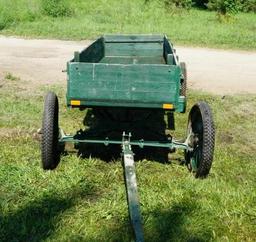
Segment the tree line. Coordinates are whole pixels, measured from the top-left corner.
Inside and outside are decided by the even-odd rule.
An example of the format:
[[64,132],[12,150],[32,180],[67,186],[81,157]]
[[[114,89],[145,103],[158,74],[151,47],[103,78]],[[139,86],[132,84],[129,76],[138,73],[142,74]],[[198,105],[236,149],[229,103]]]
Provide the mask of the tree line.
[[[225,15],[230,14],[234,14],[240,12],[252,12],[256,13],[256,0],[164,0],[165,4],[170,7],[176,7],[181,8],[190,9],[194,7],[203,9],[207,9],[213,11],[215,11],[220,14]],[[144,1],[148,2],[151,0],[146,0]]]

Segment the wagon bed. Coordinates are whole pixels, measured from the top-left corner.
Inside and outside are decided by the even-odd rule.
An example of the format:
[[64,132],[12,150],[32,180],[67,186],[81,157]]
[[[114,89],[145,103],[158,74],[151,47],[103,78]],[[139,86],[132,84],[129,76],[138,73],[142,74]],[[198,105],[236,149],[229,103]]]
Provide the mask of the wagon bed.
[[68,80],[67,97],[67,105],[75,107],[93,107],[97,106],[102,107],[122,107],[145,108],[161,108],[175,110],[179,112],[183,112],[185,108],[185,97],[180,95],[181,81],[183,75],[174,50],[165,35],[105,35],[98,39],[87,48],[81,52],[75,52],[74,58],[67,63]]

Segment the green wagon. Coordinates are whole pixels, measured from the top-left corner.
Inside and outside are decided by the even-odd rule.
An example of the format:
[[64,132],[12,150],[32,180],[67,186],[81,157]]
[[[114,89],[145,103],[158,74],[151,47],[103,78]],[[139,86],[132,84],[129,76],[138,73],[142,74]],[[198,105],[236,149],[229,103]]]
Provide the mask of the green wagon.
[[[107,135],[105,125],[97,125],[99,131],[103,127],[104,132],[93,133],[81,130],[73,135],[67,135],[60,128],[58,122],[58,97],[52,92],[46,94],[42,128],[42,163],[43,169],[50,170],[56,168],[59,162],[66,143],[74,143],[76,148],[85,145],[98,145],[98,147],[110,146],[121,147],[128,204],[130,219],[136,241],[144,241],[135,173],[134,158],[132,147],[137,148],[155,147],[170,152],[180,149],[184,150],[184,160],[190,171],[194,173],[197,178],[207,177],[211,167],[213,158],[215,133],[211,110],[208,104],[201,101],[195,104],[190,111],[188,120],[187,137],[181,141],[176,140],[172,137],[164,134],[159,139],[146,135],[142,127],[144,123],[149,122],[151,126],[158,127],[152,120],[160,113],[161,118],[167,117],[166,128],[174,129],[174,112],[184,113],[186,109],[186,90],[187,76],[185,63],[180,63],[172,45],[164,35],[104,35],[81,52],[75,52],[72,60],[67,63],[67,89],[66,98],[68,107],[82,110],[89,109],[95,115],[108,123],[110,132],[117,129],[120,137],[114,139],[112,135]],[[137,130],[134,124],[142,125]]]

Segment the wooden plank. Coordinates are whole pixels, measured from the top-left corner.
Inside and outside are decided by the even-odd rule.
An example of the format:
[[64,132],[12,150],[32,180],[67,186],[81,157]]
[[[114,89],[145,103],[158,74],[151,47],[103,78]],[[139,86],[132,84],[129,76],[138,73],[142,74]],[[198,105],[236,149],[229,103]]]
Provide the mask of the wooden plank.
[[174,103],[178,101],[179,91],[180,70],[177,66],[159,65],[130,65],[80,64],[74,63],[69,65],[68,98],[72,99],[95,101],[107,100],[112,103],[125,102],[134,103],[139,105],[141,103],[160,103],[158,104],[167,103]]
[[165,59],[161,56],[138,56],[134,57],[128,56],[107,56],[102,59],[101,59],[100,63],[119,64],[166,64],[165,61]]
[[162,35],[153,35],[150,34],[146,35],[105,35],[103,36],[105,43],[110,43],[108,42],[114,43],[114,42],[119,43],[126,42],[124,43],[131,42],[144,42],[142,43],[151,42],[163,42],[164,40],[164,36]]
[[[179,61],[178,62],[178,57],[175,52],[175,48],[174,50],[172,45],[168,40],[166,36],[164,39],[164,45],[163,43],[164,51],[164,57],[167,63],[173,65],[177,65]],[[168,55],[172,55],[173,57],[173,63],[171,60],[171,56]]]
[[167,64],[170,65],[174,65],[175,64],[174,55],[172,54],[167,54]]
[[87,48],[80,53],[80,62],[84,62],[95,63],[99,62],[104,56],[104,45],[102,37],[94,42]]
[[174,51],[173,50],[172,46],[166,36],[164,38],[164,44],[163,45],[164,49],[164,53],[165,55],[169,54],[173,54]]
[[74,53],[74,62],[80,62],[80,52],[76,51]]
[[163,56],[163,47],[162,43],[106,43],[105,46],[105,56]]

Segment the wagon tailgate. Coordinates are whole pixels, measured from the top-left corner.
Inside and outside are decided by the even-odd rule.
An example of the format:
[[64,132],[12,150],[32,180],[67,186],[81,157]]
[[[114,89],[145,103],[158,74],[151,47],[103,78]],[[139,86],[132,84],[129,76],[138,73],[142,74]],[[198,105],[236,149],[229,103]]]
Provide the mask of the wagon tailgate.
[[69,106],[71,100],[81,100],[81,105],[90,106],[120,106],[158,108],[162,107],[164,103],[171,103],[175,105],[178,101],[179,95],[179,88],[180,70],[177,66],[144,64],[122,65],[118,64],[88,63],[69,63],[68,68],[69,79],[68,84],[67,100]]

